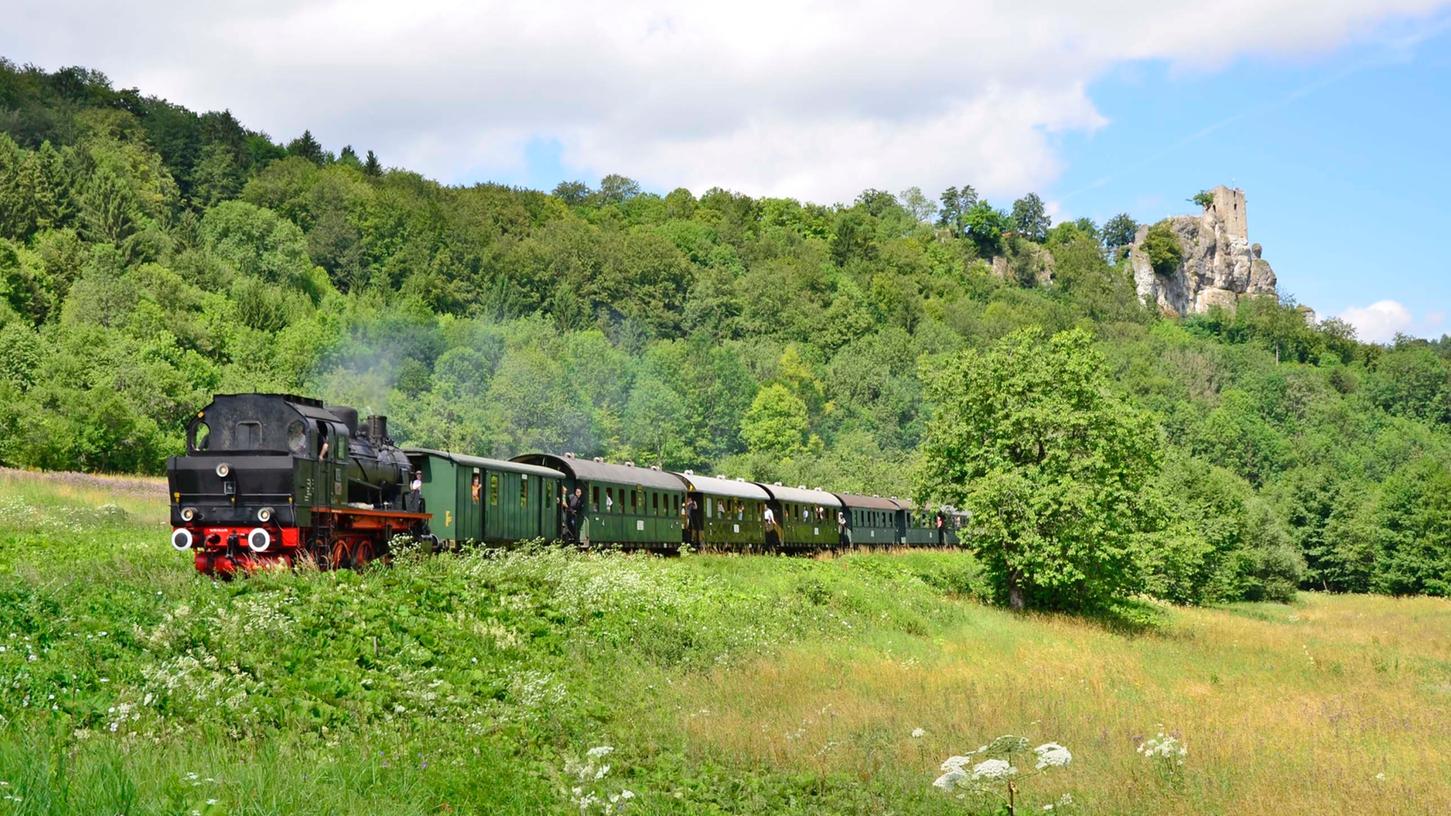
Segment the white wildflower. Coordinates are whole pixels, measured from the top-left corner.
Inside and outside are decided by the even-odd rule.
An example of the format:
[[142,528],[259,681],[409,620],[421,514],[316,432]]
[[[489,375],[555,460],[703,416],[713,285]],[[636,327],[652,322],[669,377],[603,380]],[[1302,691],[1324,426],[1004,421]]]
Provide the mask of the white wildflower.
[[971,754],[965,756],[959,755],[955,755],[948,758],[941,765],[939,769],[945,771],[954,770],[961,770],[970,760]]
[[1033,749],[1037,757],[1036,768],[1040,770],[1049,767],[1065,767],[1073,760],[1071,754],[1067,748],[1059,744],[1050,742],[1039,746]]
[[1378,781],[1385,781],[1386,777],[1385,772],[1378,772],[1374,778]]
[[971,777],[975,780],[984,779],[993,780],[1002,779],[1016,774],[1016,769],[1007,760],[992,758],[979,763],[972,768]]
[[949,769],[932,783],[934,787],[944,791],[950,791],[956,787],[961,781],[967,778],[967,774],[959,767],[954,767]]
[[918,727],[913,729],[910,735],[913,739],[919,739],[925,736],[926,732],[924,728]]
[[1160,732],[1154,737],[1146,740],[1135,750],[1147,759],[1156,759],[1173,764],[1183,764],[1184,758],[1187,754],[1187,747],[1176,737]]
[[591,748],[586,753],[586,757],[590,759],[599,759],[611,754],[614,750],[612,746],[604,745]]
[[208,806],[217,804],[220,800],[213,798],[206,800],[206,803]]

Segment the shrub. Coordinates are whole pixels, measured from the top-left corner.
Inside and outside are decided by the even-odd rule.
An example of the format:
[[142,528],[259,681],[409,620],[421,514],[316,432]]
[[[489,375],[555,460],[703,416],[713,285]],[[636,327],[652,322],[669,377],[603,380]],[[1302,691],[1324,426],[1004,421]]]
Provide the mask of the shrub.
[[1156,224],[1149,229],[1146,235],[1143,247],[1155,272],[1161,275],[1167,275],[1175,271],[1183,261],[1184,251],[1180,241],[1167,220]]

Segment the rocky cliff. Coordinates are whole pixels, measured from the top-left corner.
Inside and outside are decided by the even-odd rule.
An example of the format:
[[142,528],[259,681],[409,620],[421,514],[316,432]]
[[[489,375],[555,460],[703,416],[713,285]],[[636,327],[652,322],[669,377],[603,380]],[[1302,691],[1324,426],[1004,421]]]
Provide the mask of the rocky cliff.
[[1139,296],[1156,302],[1164,312],[1176,315],[1207,312],[1212,305],[1233,308],[1241,297],[1249,295],[1276,294],[1276,278],[1270,264],[1260,257],[1261,247],[1248,241],[1245,197],[1242,190],[1219,186],[1212,190],[1212,201],[1199,216],[1176,216],[1167,220],[1183,251],[1183,259],[1178,267],[1163,274],[1155,271],[1143,246],[1150,226],[1140,226],[1130,251],[1130,260]]

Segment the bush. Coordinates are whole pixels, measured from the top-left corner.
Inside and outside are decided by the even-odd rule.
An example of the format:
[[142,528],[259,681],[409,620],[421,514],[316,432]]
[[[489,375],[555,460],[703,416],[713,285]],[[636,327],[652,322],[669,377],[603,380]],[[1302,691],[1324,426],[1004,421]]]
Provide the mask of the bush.
[[1167,220],[1156,224],[1148,230],[1143,246],[1152,267],[1157,274],[1166,275],[1173,273],[1183,261],[1184,251],[1181,242]]

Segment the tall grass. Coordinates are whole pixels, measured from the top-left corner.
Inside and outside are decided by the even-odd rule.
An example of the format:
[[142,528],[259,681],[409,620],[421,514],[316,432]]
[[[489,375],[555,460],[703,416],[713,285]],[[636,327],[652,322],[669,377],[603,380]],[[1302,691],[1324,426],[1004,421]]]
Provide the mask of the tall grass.
[[[1158,623],[1137,636],[1099,622],[1056,616],[1015,616],[976,602],[981,580],[971,558],[952,552],[858,554],[821,560],[776,557],[585,555],[545,548],[404,560],[362,573],[298,572],[221,584],[198,576],[166,543],[164,495],[0,473],[0,792],[0,813],[577,813],[588,796],[576,794],[578,761],[593,746],[611,745],[610,770],[589,792],[632,791],[631,813],[987,813],[985,802],[952,799],[929,787],[943,758],[1010,732],[1070,746],[1074,763],[1025,793],[1036,810],[1068,793],[1081,811],[1094,813],[1397,812],[1451,809],[1451,760],[1441,744],[1451,697],[1451,604],[1431,599],[1305,596],[1294,606],[1244,605],[1215,610],[1151,609]],[[1135,752],[1135,740],[1163,731],[1178,735],[1190,749],[1182,769],[1168,775]]]

